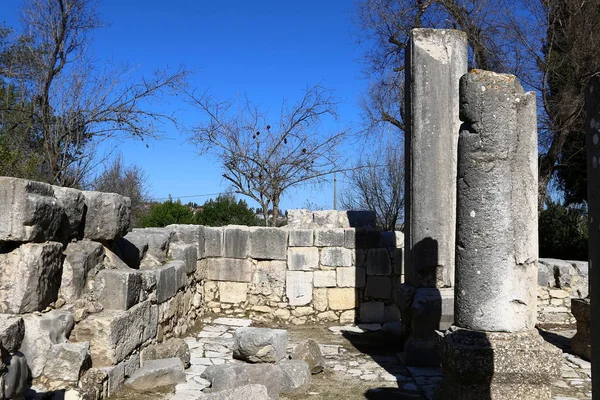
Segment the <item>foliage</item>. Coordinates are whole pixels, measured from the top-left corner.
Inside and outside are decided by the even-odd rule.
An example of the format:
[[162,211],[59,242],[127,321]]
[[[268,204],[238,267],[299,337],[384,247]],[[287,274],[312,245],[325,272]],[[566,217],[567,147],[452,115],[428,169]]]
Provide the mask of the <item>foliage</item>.
[[253,210],[249,208],[247,203],[243,200],[236,201],[235,197],[231,194],[224,195],[219,195],[215,200],[211,199],[204,203],[200,210],[194,217],[194,223],[206,226],[215,226],[238,225],[254,226],[260,224]]
[[545,209],[541,211],[539,219],[539,257],[564,259],[569,260],[588,260],[588,242],[587,209],[585,206],[566,206],[556,202],[547,201]]
[[329,133],[322,132],[318,125],[325,116],[335,117],[337,101],[327,89],[317,86],[306,90],[302,99],[290,108],[284,103],[277,125],[268,123],[269,118],[248,100],[240,104],[236,113],[234,109],[235,102],[218,102],[206,96],[197,97],[188,93],[190,102],[208,117],[208,121],[199,124],[193,129],[190,139],[201,153],[212,152],[218,157],[225,171],[223,177],[232,184],[235,192],[249,197],[259,203],[265,216],[269,215],[269,208],[273,210],[272,214],[276,218],[264,218],[265,225],[278,226],[280,213],[279,206],[282,195],[289,189],[305,183],[323,181],[325,176],[340,170],[342,159],[336,148],[345,135],[345,131]]
[[194,215],[188,207],[182,204],[180,200],[175,201],[174,202],[170,196],[168,200],[162,203],[156,203],[151,205],[148,214],[141,217],[141,227],[164,227],[171,224],[192,224]]
[[140,219],[143,213],[144,208],[149,199],[147,184],[147,177],[144,171],[137,165],[126,166],[123,161],[122,155],[117,153],[117,156],[107,165],[102,173],[94,179],[90,186],[95,190],[105,192],[110,192],[129,197],[131,201],[132,225],[136,228],[140,223]]

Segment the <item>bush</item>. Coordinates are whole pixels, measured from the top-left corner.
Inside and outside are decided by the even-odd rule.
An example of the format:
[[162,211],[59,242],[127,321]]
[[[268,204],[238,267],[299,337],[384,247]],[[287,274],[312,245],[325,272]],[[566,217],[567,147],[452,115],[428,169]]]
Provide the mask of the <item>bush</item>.
[[141,227],[164,227],[171,224],[189,224],[193,223],[194,215],[190,209],[178,200],[174,202],[170,196],[169,199],[163,203],[159,203],[151,205],[149,213],[141,217]]
[[234,195],[219,195],[216,200],[210,199],[202,206],[200,211],[195,215],[194,222],[199,225],[210,226],[242,225],[251,226],[258,225],[258,220],[253,210],[248,207],[247,203],[243,200],[236,201]]
[[587,208],[585,204],[577,206],[573,205],[565,206],[557,202],[547,201],[545,209],[541,212],[539,220],[539,256],[546,258],[555,258],[569,260],[588,260],[588,238],[587,215]]

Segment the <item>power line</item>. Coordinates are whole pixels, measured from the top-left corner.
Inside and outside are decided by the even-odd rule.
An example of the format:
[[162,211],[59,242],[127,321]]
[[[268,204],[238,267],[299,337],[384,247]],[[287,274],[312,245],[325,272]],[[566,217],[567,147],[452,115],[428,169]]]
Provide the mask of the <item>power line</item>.
[[177,199],[188,198],[198,197],[215,196],[221,195],[223,193],[211,193],[209,194],[198,194],[194,195],[176,196],[171,195],[168,197],[158,198],[154,198],[154,200],[167,200],[171,198]]

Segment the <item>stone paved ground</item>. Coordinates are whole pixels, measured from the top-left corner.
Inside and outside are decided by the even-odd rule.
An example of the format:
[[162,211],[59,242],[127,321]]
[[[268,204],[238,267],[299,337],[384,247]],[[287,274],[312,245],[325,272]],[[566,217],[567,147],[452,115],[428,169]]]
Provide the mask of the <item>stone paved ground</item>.
[[[315,339],[320,345],[328,365],[327,371],[312,377],[311,386],[307,395],[291,397],[282,395],[282,399],[294,400],[307,399],[371,399],[375,400],[392,399],[432,399],[441,378],[441,368],[418,368],[405,366],[397,349],[389,344],[394,342],[376,323],[361,327],[283,326],[277,327],[288,329],[290,338],[289,351],[300,342],[309,338]],[[208,365],[240,362],[232,359],[233,332],[239,327],[250,325],[250,320],[227,318],[208,318],[199,333],[184,339],[190,347],[192,365],[186,372],[188,381],[175,387],[175,394],[167,394],[162,398],[176,400],[192,400],[210,383],[199,376]],[[590,363],[567,352],[570,339],[575,331],[541,331],[545,339],[563,350],[564,360],[561,379],[553,384],[554,400],[590,399],[591,395]]]

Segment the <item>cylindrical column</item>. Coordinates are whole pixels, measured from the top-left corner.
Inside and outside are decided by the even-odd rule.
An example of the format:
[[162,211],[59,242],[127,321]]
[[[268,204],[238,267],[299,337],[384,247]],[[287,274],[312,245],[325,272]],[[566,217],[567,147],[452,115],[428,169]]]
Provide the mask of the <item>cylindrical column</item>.
[[456,284],[455,299],[455,320],[458,327],[481,331],[513,332],[534,328],[536,319],[536,284],[538,251],[537,238],[537,149],[535,93],[526,93],[514,76],[476,70],[462,77],[460,83],[462,125],[459,138],[458,165]]

